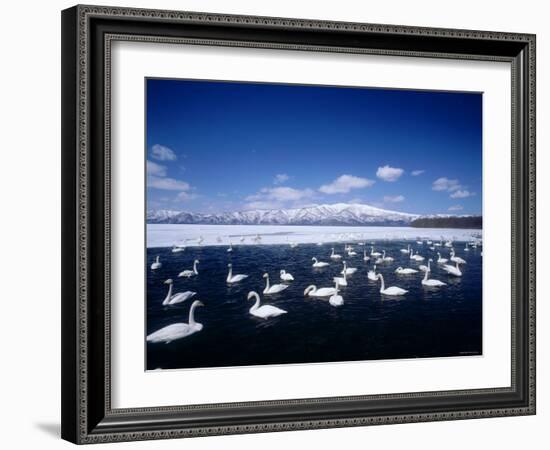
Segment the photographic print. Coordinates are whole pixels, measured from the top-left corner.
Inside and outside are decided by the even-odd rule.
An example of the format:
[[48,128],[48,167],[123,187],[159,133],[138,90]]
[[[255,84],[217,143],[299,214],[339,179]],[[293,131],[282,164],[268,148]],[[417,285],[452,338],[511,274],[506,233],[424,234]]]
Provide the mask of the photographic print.
[[147,370],[339,362],[419,358],[472,357],[482,355],[482,199],[482,93],[223,81],[146,78],[146,161],[146,326],[145,345]]

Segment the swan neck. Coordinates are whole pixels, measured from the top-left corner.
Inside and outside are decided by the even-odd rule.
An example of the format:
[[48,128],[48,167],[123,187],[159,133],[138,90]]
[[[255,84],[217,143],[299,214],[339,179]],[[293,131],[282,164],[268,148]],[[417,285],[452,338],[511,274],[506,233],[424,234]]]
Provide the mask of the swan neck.
[[193,303],[190,309],[189,318],[189,325],[192,326],[196,325],[196,323],[194,319],[194,312],[197,306],[197,304],[195,303]]
[[166,297],[164,301],[163,300],[163,305],[169,304],[168,303],[171,298],[172,294],[172,292],[173,284],[171,283],[170,282],[168,292]]
[[266,290],[269,290],[270,286],[269,277],[268,275],[266,278]]
[[227,279],[227,281],[230,281],[232,277],[232,265],[231,267],[230,265],[228,274]]
[[259,308],[260,302],[260,298],[258,294],[256,293],[254,293],[255,301],[254,305],[250,308],[250,311],[253,311]]
[[380,274],[378,275],[381,281],[381,289],[379,290],[383,291],[385,290],[385,286],[384,279],[382,275],[383,274]]
[[196,274],[198,274],[197,266],[197,262],[195,261],[193,265],[193,272]]
[[426,271],[424,277],[424,281],[427,281],[428,277],[428,275],[429,271]]

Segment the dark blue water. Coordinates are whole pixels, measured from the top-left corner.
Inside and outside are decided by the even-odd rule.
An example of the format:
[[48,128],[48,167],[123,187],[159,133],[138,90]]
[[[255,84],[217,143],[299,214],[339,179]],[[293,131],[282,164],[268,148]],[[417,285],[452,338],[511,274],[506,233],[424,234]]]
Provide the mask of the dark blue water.
[[[449,283],[441,288],[424,288],[421,284],[422,273],[406,276],[395,275],[394,270],[399,266],[416,268],[420,265],[398,251],[410,242],[380,241],[375,248],[396,259],[393,263],[376,267],[383,275],[387,286],[395,285],[410,290],[405,296],[397,298],[380,295],[380,283],[367,280],[367,273],[372,267],[372,262],[365,263],[362,258],[362,247],[356,245],[357,257],[347,258],[348,266],[359,268],[356,273],[348,277],[348,286],[339,289],[345,303],[342,307],[333,307],[325,300],[303,297],[304,288],[313,283],[319,287],[334,287],[332,278],[341,272],[342,264],[329,259],[331,245],[301,245],[292,249],[288,245],[256,246],[234,246],[234,253],[227,253],[227,247],[189,247],[182,253],[173,254],[170,249],[149,249],[147,257],[147,334],[175,322],[188,322],[190,303],[198,298],[206,305],[196,309],[195,320],[204,326],[203,330],[190,336],[170,343],[147,343],[147,369],[164,369],[367,360],[478,355],[482,353],[482,259],[479,248],[463,252],[464,245],[456,242],[457,255],[465,258],[468,264],[461,266],[464,275],[459,278],[449,276],[434,263],[430,277]],[[245,298],[251,289],[261,294],[262,304],[271,304],[288,311],[285,315],[265,320],[250,316],[249,310],[253,303]],[[281,294],[265,296],[261,293],[266,283],[261,274],[269,272],[271,284],[279,283],[279,269],[289,271],[296,280]],[[178,305],[164,307],[161,303],[167,294],[167,285],[162,283],[169,278],[174,280],[174,293],[189,290],[198,292],[194,298]],[[233,262],[233,274],[249,274],[247,279],[233,286],[226,285],[227,262]],[[199,275],[190,279],[176,278],[179,271],[192,268],[193,259],[200,259]],[[312,268],[312,256],[330,263],[329,267],[321,269]],[[159,254],[163,268],[151,272],[150,265]],[[438,258],[426,245],[419,246],[422,256]],[[337,253],[344,254],[343,244],[336,244]],[[442,248],[442,257],[448,257],[448,249]]]

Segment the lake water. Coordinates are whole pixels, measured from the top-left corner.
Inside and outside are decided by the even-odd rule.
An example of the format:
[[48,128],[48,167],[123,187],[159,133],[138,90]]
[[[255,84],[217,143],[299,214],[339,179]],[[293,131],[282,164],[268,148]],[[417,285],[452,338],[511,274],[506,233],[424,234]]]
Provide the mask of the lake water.
[[[339,276],[343,264],[329,259],[331,245],[301,244],[294,248],[286,244],[240,246],[233,242],[233,253],[227,253],[227,246],[193,246],[180,253],[172,253],[171,248],[148,248],[147,253],[147,292],[146,321],[147,335],[171,323],[188,322],[189,309],[193,300],[200,300],[206,305],[196,309],[195,320],[204,325],[202,331],[170,343],[147,343],[147,369],[167,369],[367,360],[478,355],[482,354],[482,264],[481,247],[464,252],[465,242],[455,242],[456,253],[468,262],[461,267],[463,277],[451,277],[433,263],[430,277],[449,283],[442,288],[426,288],[421,285],[422,273],[405,276],[394,274],[398,266],[417,268],[418,264],[427,264],[428,257],[438,258],[425,242],[419,246],[415,241],[383,240],[375,242],[375,249],[395,258],[394,263],[377,266],[377,271],[383,274],[387,287],[395,285],[410,291],[404,297],[388,297],[379,293],[380,282],[368,281],[367,274],[374,264],[363,262],[363,247],[353,244],[358,256],[345,258],[349,267],[356,267],[358,272],[348,277],[348,286],[339,288],[345,304],[334,308],[326,300],[304,297],[304,289],[311,284],[321,287],[334,287],[333,276]],[[247,301],[247,293],[253,290],[259,292],[263,304],[270,304],[286,310],[288,314],[265,320],[251,316],[248,312],[254,301]],[[271,284],[279,283],[279,269],[284,269],[295,277],[289,288],[279,294],[266,296],[261,293],[265,286],[264,273],[269,273]],[[174,279],[174,293],[190,290],[198,292],[195,298],[174,306],[162,306],[168,287],[163,282],[169,278]],[[233,263],[233,274],[248,274],[248,278],[234,286],[226,283],[228,262]],[[410,245],[427,259],[419,263],[412,261],[398,250]],[[199,275],[189,279],[176,277],[180,271],[192,268],[194,259],[199,259]],[[318,269],[312,267],[312,256],[330,263],[329,267]],[[154,272],[149,268],[156,256],[160,256],[162,267]],[[436,247],[444,257],[449,258],[449,248]],[[336,252],[344,256],[344,244],[336,243]]]

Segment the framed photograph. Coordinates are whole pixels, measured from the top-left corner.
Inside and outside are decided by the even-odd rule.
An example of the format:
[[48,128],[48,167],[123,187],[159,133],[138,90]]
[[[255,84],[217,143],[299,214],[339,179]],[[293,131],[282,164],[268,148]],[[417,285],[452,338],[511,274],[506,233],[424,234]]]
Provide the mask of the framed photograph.
[[62,396],[62,437],[76,444],[535,414],[535,35],[91,6],[76,6],[62,12],[62,185],[63,189]]

